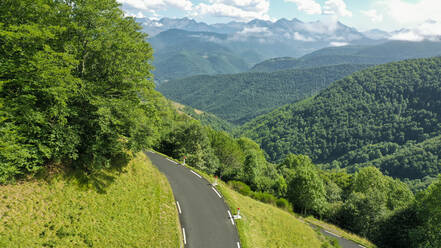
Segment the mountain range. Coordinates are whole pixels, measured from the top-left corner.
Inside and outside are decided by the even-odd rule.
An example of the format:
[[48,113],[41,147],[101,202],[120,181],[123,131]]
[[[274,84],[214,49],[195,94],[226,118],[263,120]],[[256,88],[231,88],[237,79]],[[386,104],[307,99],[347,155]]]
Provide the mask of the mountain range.
[[299,57],[325,47],[333,46],[356,45],[372,45],[387,41],[382,37],[376,39],[370,38],[376,35],[366,35],[339,22],[331,21],[327,23],[320,21],[306,23],[296,19],[289,20],[283,19],[274,22],[255,19],[249,22],[233,22],[222,24],[214,24],[210,25],[187,18],[177,19],[163,18],[159,20],[141,19],[136,20],[142,25],[143,31],[149,35],[149,41],[155,51],[155,57],[154,66],[156,67],[155,76],[157,83],[182,77],[203,74],[219,74],[243,72],[264,60],[276,57]]

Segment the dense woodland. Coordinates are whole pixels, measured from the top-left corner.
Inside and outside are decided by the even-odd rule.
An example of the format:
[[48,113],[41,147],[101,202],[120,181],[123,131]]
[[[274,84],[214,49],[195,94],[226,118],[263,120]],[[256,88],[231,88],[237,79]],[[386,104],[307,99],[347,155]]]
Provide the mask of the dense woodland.
[[[266,160],[265,153],[254,140],[243,137],[234,138],[230,134],[210,128],[184,114],[179,114],[163,96],[155,91],[151,71],[152,50],[134,20],[124,16],[115,0],[81,0],[63,1],[41,0],[3,0],[0,6],[0,185],[31,179],[41,172],[57,173],[66,168],[81,173],[86,179],[101,170],[124,166],[131,154],[142,149],[155,149],[177,159],[187,156],[189,164],[235,185],[242,193],[266,202],[293,209],[298,213],[314,215],[369,238],[384,247],[441,247],[441,178],[434,179],[430,186],[414,194],[405,183],[382,174],[380,170],[372,166],[364,166],[352,175],[338,168],[353,157],[344,157],[349,151],[364,149],[378,140],[389,143],[379,144],[378,150],[389,148],[371,163],[381,168],[383,164],[395,165],[393,160],[416,154],[422,157],[439,155],[440,70],[441,59],[413,60],[369,69],[338,82],[317,96],[301,103],[283,108],[255,121],[262,121],[248,135],[257,137],[272,158],[277,152],[280,156],[271,163]],[[440,172],[428,159],[421,168],[430,167],[430,176]],[[333,170],[322,170],[313,161],[330,164]],[[332,150],[336,155],[332,161],[325,158]],[[290,142],[302,139],[303,148]],[[283,129],[296,136],[281,136]],[[262,142],[272,140],[276,146]],[[268,135],[272,139],[263,139],[263,134]]]
[[[315,97],[279,109],[265,116],[260,117],[242,127],[242,133],[258,141],[267,153],[271,161],[279,161],[286,154],[291,153],[308,155],[317,163],[327,164],[327,168],[343,168],[350,167],[354,169],[369,165],[375,165],[388,175],[404,179],[421,179],[426,176],[436,177],[441,171],[436,148],[440,139],[426,140],[437,137],[440,133],[441,109],[441,58],[406,61],[380,66],[357,73],[335,83]],[[427,156],[421,153],[421,146],[432,147],[424,151]]]
[[236,124],[242,124],[261,114],[267,113],[277,107],[300,100],[312,95],[325,88],[334,81],[340,79],[357,71],[367,67],[366,65],[337,65],[326,67],[282,71],[270,73],[243,73],[211,76],[207,75],[195,76],[167,82],[158,86],[158,90],[167,97],[178,102],[212,113],[221,118]]

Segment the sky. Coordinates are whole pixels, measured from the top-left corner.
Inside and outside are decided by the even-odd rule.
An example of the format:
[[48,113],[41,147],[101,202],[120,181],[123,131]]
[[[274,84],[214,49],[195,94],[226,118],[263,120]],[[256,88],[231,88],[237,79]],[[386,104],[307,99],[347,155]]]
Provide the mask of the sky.
[[387,31],[395,31],[403,28],[417,30],[414,32],[441,35],[441,0],[435,0],[118,0],[127,15],[139,17],[160,18],[164,17],[175,18],[186,17],[211,24],[216,23],[223,23],[231,21],[249,21],[253,19],[259,19],[275,21],[281,18],[291,19],[296,18],[304,22],[308,22],[320,20],[325,21],[329,19],[337,20],[360,31],[364,31],[372,29],[379,29]]

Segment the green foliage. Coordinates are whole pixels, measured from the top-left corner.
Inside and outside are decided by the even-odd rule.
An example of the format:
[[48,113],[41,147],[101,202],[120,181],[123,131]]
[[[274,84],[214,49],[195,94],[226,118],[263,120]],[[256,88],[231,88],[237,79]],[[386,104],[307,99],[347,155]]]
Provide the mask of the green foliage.
[[276,202],[276,206],[280,208],[285,210],[289,210],[290,206],[289,202],[287,202],[289,201],[283,198],[279,198],[281,199],[277,199]]
[[304,214],[309,213],[315,214],[320,216],[323,214],[326,207],[326,200],[325,196],[326,192],[323,181],[319,175],[317,170],[307,156],[296,156],[291,153],[283,163],[283,166],[279,166],[282,170],[282,175],[284,175],[286,179],[288,187],[287,190],[287,198],[293,205],[296,210]]
[[185,155],[187,158],[186,162],[198,168],[211,174],[215,173],[218,169],[219,165],[219,160],[215,155],[210,143],[210,141],[207,135],[207,131],[198,123],[194,121],[180,123],[162,138],[157,148],[161,152],[177,159],[182,159]]
[[339,65],[335,66],[282,71],[271,73],[257,73],[259,72],[212,76],[206,75],[196,76],[170,81],[159,85],[158,90],[170,99],[213,114],[234,124],[241,124],[261,114],[267,113],[277,107],[298,101],[310,96],[327,87],[334,81],[342,78],[366,67],[366,65]]
[[208,112],[200,112],[186,105],[183,109],[179,109],[182,111],[193,118],[201,122],[202,125],[209,126],[215,130],[220,131],[225,131],[232,134],[236,127],[235,125],[227,121],[220,118],[215,115]]
[[409,60],[375,67],[354,74],[334,83],[331,87],[323,91],[312,99],[283,107],[243,125],[240,133],[256,140],[267,153],[270,161],[280,161],[283,156],[290,153],[309,155],[315,163],[324,163],[326,168],[349,168],[354,171],[363,166],[374,165],[390,176],[405,179],[422,179],[426,176],[435,177],[441,170],[439,159],[439,152],[441,125],[441,101],[439,97],[441,93],[441,58]]
[[231,188],[245,196],[250,196],[252,192],[250,187],[246,184],[242,182],[238,181],[237,181],[231,180],[233,181],[228,181],[228,184]]
[[[162,103],[150,79],[152,50],[138,26],[131,17],[126,19],[115,0],[68,1],[30,0],[19,1],[5,0],[0,3],[0,86],[0,97],[2,106],[0,156],[0,183],[11,181],[16,176],[41,171],[47,164],[62,162],[90,173],[101,168],[112,166],[112,161],[125,157],[128,150],[138,151],[151,145],[158,136],[158,129],[163,125],[158,110]],[[2,118],[5,112],[7,118]]]
[[176,29],[172,29],[161,33],[149,40],[155,49],[155,57],[154,66],[156,67],[155,76],[155,80],[162,83],[172,79],[181,78],[194,75],[205,74],[215,74],[236,73],[248,70],[249,66],[246,59],[227,48],[217,43],[199,38],[202,36],[212,36],[218,39],[225,39],[225,35],[215,33],[199,32],[192,32]]

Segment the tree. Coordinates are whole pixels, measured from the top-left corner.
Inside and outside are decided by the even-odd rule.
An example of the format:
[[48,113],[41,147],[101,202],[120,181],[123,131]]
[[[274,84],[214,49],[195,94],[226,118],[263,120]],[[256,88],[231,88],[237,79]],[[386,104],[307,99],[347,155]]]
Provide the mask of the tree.
[[305,156],[300,156],[296,159],[294,155],[290,157],[291,161],[302,161],[307,163],[305,163],[298,165],[291,169],[284,169],[284,175],[287,181],[288,186],[287,191],[287,196],[289,200],[297,210],[305,214],[310,213],[316,214],[320,216],[326,211],[326,197],[325,199],[326,191],[323,182],[314,166],[310,163],[310,159],[305,158]]
[[15,176],[38,171],[51,163],[61,163],[91,173],[95,170],[116,165],[115,161],[126,161],[127,151],[131,150],[135,152],[151,145],[158,136],[158,129],[163,124],[159,114],[160,97],[154,91],[151,70],[152,49],[145,40],[146,36],[140,32],[141,28],[132,18],[126,18],[115,0],[71,0],[63,1],[41,0],[26,0],[20,1],[6,0],[0,2],[0,82],[0,97],[8,118],[1,121],[3,130],[8,147],[15,147],[22,158],[13,157],[8,149],[0,149],[0,172],[4,174],[0,183],[11,179]]
[[418,219],[421,224],[417,226],[412,230],[410,230],[410,236],[413,242],[414,247],[424,248],[427,247],[441,247],[441,179],[440,175],[438,181],[432,184],[428,189],[418,196],[417,201],[417,213]]

